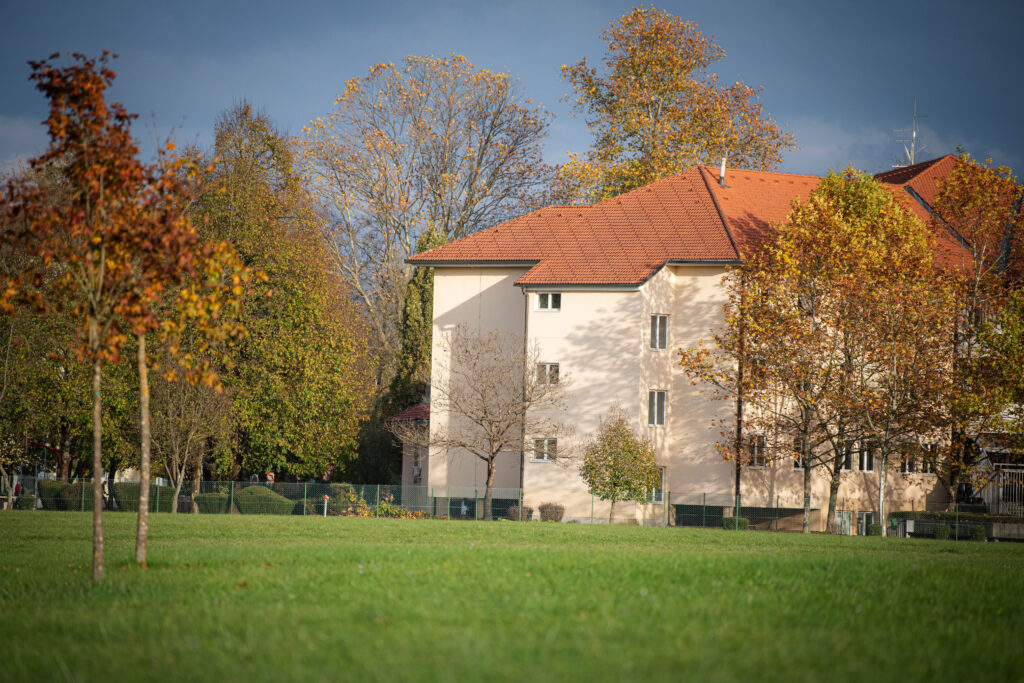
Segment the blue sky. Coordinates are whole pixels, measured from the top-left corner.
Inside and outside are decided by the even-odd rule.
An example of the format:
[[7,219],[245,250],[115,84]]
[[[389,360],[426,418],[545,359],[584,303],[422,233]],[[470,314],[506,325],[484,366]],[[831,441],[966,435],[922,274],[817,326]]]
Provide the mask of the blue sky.
[[[635,3],[606,1],[487,1],[237,2],[90,2],[0,1],[0,167],[33,155],[45,148],[45,102],[28,81],[26,60],[43,58],[55,51],[97,54],[106,47],[120,54],[112,97],[140,116],[135,134],[146,142],[175,128],[177,141],[209,144],[217,114],[243,98],[262,108],[283,128],[295,134],[312,119],[327,114],[346,79],[363,75],[375,62],[396,61],[409,54],[463,54],[477,65],[518,76],[522,90],[557,114],[546,146],[549,160],[558,162],[570,151],[584,151],[590,139],[585,125],[562,99],[567,89],[558,67],[585,57],[597,62],[605,50],[598,33]],[[959,143],[974,155],[1024,169],[1024,93],[1019,74],[1024,62],[1024,2],[891,0],[884,2],[703,0],[699,2],[663,1],[656,6],[696,23],[723,46],[728,56],[714,68],[724,82],[739,79],[764,88],[761,100],[768,112],[795,134],[800,150],[787,154],[780,170],[816,174],[851,164],[873,172],[891,166],[901,149],[892,130],[909,127],[914,97],[918,97],[925,159],[952,151]]]

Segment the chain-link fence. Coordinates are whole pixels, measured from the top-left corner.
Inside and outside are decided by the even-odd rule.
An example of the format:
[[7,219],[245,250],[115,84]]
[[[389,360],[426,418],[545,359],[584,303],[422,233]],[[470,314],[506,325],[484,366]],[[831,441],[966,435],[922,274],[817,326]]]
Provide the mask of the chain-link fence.
[[[689,494],[656,491],[647,501],[606,501],[584,491],[492,489],[488,497],[486,488],[375,485],[311,482],[184,481],[177,487],[158,477],[150,485],[149,508],[152,513],[341,516],[475,520],[546,521],[714,528],[733,527],[764,531],[802,531],[805,509],[776,497],[773,505],[749,505],[729,495]],[[999,538],[1018,531],[1024,540],[1024,518],[990,514],[973,506],[957,506],[951,511],[896,511],[888,514],[885,525],[876,525],[874,511],[851,509],[850,501],[839,500],[834,519],[835,533],[865,535],[875,533],[903,537],[944,537],[959,539]],[[0,480],[0,504],[5,509],[56,511],[90,511],[93,504],[92,481],[83,479],[68,481],[20,476]],[[104,507],[111,511],[137,512],[139,504],[139,482],[103,482]],[[811,500],[808,528],[813,531],[826,530],[827,501]]]

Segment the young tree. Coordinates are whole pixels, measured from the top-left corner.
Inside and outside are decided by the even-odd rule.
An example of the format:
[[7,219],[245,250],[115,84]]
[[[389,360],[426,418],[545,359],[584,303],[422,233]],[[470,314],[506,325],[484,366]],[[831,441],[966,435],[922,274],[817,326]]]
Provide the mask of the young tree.
[[717,76],[706,70],[726,55],[721,47],[700,32],[696,25],[652,7],[636,8],[621,17],[600,35],[609,44],[601,72],[584,59],[570,66],[562,65],[562,74],[575,91],[575,108],[584,114],[596,140],[587,154],[575,156],[561,169],[555,189],[562,199],[573,203],[598,201],[663,178],[697,164],[717,164],[724,156],[737,167],[768,170],[780,163],[782,151],[795,147],[793,137],[765,115],[757,99],[761,91],[738,81],[731,85],[719,85]]
[[364,77],[349,80],[333,111],[309,124],[299,141],[308,175],[313,179],[317,195],[331,213],[326,233],[337,270],[360,304],[374,334],[374,345],[383,359],[380,382],[388,383],[396,350],[394,333],[402,316],[404,289],[414,273],[404,260],[413,254],[420,233],[432,228],[446,241],[459,238],[534,208],[550,176],[541,148],[551,117],[547,111],[524,98],[511,76],[478,68],[459,54],[441,58],[409,56],[399,64],[378,64]]
[[[93,365],[93,577],[103,579],[102,470],[102,370],[104,363],[117,361],[125,336],[119,326],[119,307],[135,286],[131,264],[136,225],[144,210],[138,194],[146,182],[146,170],[136,158],[138,151],[129,130],[132,117],[118,104],[107,103],[104,96],[115,75],[107,66],[110,55],[106,51],[98,61],[74,54],[72,64],[59,69],[47,60],[29,63],[34,69],[31,78],[51,102],[47,124],[51,142],[48,151],[32,162],[33,169],[58,163],[68,188],[65,201],[52,202],[48,186],[30,181],[8,185],[7,197],[16,219],[5,237],[13,243],[23,246],[33,260],[24,274],[5,292],[5,302],[20,292],[30,296],[41,309],[55,309],[67,305],[84,328],[85,343],[79,349]],[[56,273],[52,289],[45,292],[40,288],[51,266]]]
[[638,437],[621,411],[614,410],[601,419],[598,431],[586,445],[579,472],[592,494],[610,502],[609,523],[613,521],[616,502],[631,500],[642,503],[650,498],[651,494],[660,484],[660,470],[655,460],[653,446],[649,440]]
[[421,437],[415,430],[404,431],[403,423],[389,423],[389,429],[402,441],[427,446],[451,457],[462,451],[481,460],[487,467],[484,502],[484,519],[492,520],[492,489],[499,459],[512,458],[519,460],[524,452],[533,452],[533,438],[557,438],[566,436],[570,430],[556,418],[563,408],[567,377],[552,382],[534,372],[539,357],[537,347],[525,345],[521,337],[501,332],[479,333],[460,325],[436,342],[438,367],[431,377],[431,413],[447,417],[432,423],[427,443],[420,443]]

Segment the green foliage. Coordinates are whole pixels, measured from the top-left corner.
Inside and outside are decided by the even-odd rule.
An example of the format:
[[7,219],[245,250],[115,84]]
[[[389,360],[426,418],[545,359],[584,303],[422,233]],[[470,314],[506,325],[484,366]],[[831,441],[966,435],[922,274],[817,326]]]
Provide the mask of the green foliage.
[[507,518],[513,521],[522,521],[527,522],[532,520],[533,510],[531,507],[514,505],[508,508]]
[[934,531],[934,537],[938,540],[945,540],[949,538],[950,532],[950,527],[947,525],[940,524],[935,526]]
[[207,493],[196,495],[195,500],[201,514],[225,514],[229,512],[230,496],[225,493]]
[[983,542],[987,541],[987,537],[986,528],[983,526],[975,525],[971,527],[970,537],[972,541],[976,541]]
[[749,523],[748,519],[741,517],[723,517],[723,528],[727,530],[744,530],[748,529]]
[[60,490],[59,496],[58,509],[81,511],[88,511],[92,509],[93,501],[93,489],[92,482],[80,481],[68,485]]
[[[140,486],[139,482],[118,482],[113,485],[113,494],[120,511],[138,512]],[[154,512],[171,512],[176,502],[175,491],[173,487],[161,486],[151,483],[149,494],[149,511]]]
[[586,446],[583,463],[580,468],[580,474],[592,494],[613,503],[624,500],[643,502],[649,498],[650,494],[660,483],[660,472],[654,457],[654,449],[650,442],[637,436],[622,413],[613,413],[602,420],[597,434]]
[[985,514],[950,511],[920,511],[918,512],[901,512],[894,515],[905,519],[924,520],[934,520],[945,521],[949,523],[964,522],[983,524],[998,522],[1012,524],[1024,524],[1024,516],[1016,515]]
[[235,502],[238,509],[242,514],[255,514],[288,515],[292,514],[295,508],[295,502],[263,486],[250,486],[235,492]]
[[47,479],[43,479],[38,481],[37,487],[39,496],[42,502],[43,509],[50,510],[55,510],[64,509],[61,494],[68,486],[67,482],[58,481]]
[[23,494],[17,498],[16,505],[19,510],[36,510],[36,497],[33,495],[27,495]]
[[876,536],[880,537],[884,535],[884,528],[882,524],[874,523],[868,525],[868,536]]
[[554,503],[544,503],[539,506],[541,521],[547,521],[560,522],[564,515],[564,506]]

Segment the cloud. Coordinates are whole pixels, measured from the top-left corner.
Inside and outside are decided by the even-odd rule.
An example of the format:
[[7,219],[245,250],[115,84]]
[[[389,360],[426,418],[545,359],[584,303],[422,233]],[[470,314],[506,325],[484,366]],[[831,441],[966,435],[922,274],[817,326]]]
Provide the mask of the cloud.
[[44,151],[48,142],[46,130],[36,118],[23,116],[17,117],[11,117],[0,114],[0,171],[8,171],[17,166],[19,162],[26,162],[31,158],[38,155]]

